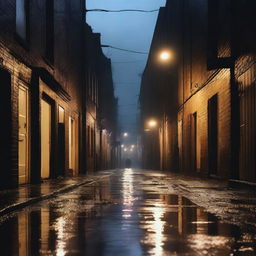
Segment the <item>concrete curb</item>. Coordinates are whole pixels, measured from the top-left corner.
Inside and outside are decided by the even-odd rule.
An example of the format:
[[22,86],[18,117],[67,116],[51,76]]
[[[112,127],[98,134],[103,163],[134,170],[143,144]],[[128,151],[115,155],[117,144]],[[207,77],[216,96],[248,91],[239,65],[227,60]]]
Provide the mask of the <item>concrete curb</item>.
[[90,185],[98,181],[111,175],[106,175],[101,177],[94,179],[96,180],[89,180],[75,184],[69,185],[65,187],[54,191],[48,194],[43,195],[29,199],[23,202],[16,203],[6,207],[0,210],[0,215],[1,217],[5,215],[21,209],[32,204],[49,199],[61,194],[68,192],[77,188],[84,185]]

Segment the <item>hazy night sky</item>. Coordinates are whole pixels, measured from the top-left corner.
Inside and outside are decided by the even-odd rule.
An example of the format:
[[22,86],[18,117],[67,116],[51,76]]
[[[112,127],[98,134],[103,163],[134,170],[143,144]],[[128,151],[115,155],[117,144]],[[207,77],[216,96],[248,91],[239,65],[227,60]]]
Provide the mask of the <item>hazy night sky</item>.
[[[92,12],[87,12],[87,23],[92,26],[93,32],[99,32],[102,36],[101,40],[102,44],[106,44],[121,48],[122,48],[145,52],[149,51],[151,41],[158,13],[159,12],[149,13],[123,13],[114,13]],[[140,86],[141,75],[144,69],[147,58],[147,55],[128,53],[108,48],[104,48],[105,55],[110,58],[112,61],[113,76],[115,88],[115,94],[118,98],[119,102],[119,120],[122,130],[123,131],[134,132],[136,127],[138,112],[138,97]],[[166,0],[86,0],[87,9],[93,9],[97,8],[113,10],[126,9],[136,9],[153,10],[165,5]]]

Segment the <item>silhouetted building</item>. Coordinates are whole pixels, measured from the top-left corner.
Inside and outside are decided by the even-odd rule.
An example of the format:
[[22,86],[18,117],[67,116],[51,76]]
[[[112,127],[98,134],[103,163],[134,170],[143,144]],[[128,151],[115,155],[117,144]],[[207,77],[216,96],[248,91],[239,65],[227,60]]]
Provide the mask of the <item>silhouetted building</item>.
[[99,99],[99,119],[101,131],[100,137],[101,153],[100,151],[101,161],[101,169],[108,169],[113,168],[120,167],[120,158],[121,150],[120,143],[118,140],[118,134],[117,111],[118,100],[114,94],[114,86],[113,82],[112,73],[111,60],[107,58],[103,54],[101,55],[100,78]]
[[116,142],[117,134],[117,100],[114,95],[114,88],[113,84],[111,63],[110,59],[106,58],[102,51],[100,33],[93,33],[91,29],[88,25],[85,25],[86,29],[87,46],[86,63],[86,82],[87,80],[86,105],[85,111],[86,113],[86,125],[87,157],[86,155],[87,170],[91,171],[95,170],[104,169],[115,168],[118,163],[118,143]]
[[[170,48],[170,44],[177,44],[177,39],[169,35],[173,34],[177,34],[180,26],[174,19],[175,17],[170,16],[167,8],[160,8],[159,14],[155,30],[146,67],[143,73],[140,93],[142,144],[142,164],[144,168],[168,170],[178,170],[177,137],[177,113],[178,105],[177,103],[178,87],[177,83],[178,79],[178,68],[171,62],[163,62],[159,57],[160,54]],[[150,127],[149,121],[154,119],[156,123],[156,127]]]
[[[179,170],[190,174],[195,173],[220,177],[226,179],[236,179],[256,182],[255,152],[256,148],[255,129],[256,120],[255,99],[255,59],[256,41],[254,15],[256,11],[256,2],[251,0],[240,1],[222,0],[195,1],[187,0],[168,0],[165,8],[160,11],[147,66],[144,72],[141,91],[142,122],[146,121],[145,116],[155,116],[159,123],[159,143],[154,145],[159,145],[159,165],[163,169],[175,171]],[[172,56],[167,62],[158,63],[158,57],[163,48],[171,50]],[[169,164],[173,162],[179,163],[179,167],[175,164]],[[146,156],[144,162],[150,160]],[[162,68],[162,73],[158,70]]]

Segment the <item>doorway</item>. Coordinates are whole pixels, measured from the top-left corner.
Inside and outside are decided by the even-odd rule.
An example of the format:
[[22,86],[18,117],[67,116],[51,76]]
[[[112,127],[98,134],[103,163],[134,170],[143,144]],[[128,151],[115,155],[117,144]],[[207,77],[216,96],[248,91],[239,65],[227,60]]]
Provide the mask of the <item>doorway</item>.
[[208,104],[208,158],[209,174],[216,175],[217,173],[217,167],[218,163],[217,159],[218,153],[218,100],[217,95],[214,95],[213,97],[209,99]]
[[52,110],[51,106],[48,102],[43,99],[41,101],[41,177],[42,179],[46,179],[50,177],[50,166],[51,146],[51,121]]
[[65,110],[60,105],[58,108],[58,175],[62,175],[61,176],[65,175],[65,149],[66,151],[65,142]]
[[19,88],[19,109],[18,113],[19,117],[18,123],[19,121],[19,138],[18,147],[19,155],[18,159],[19,171],[19,184],[29,183],[29,97],[28,88],[24,86],[20,85]]
[[191,115],[191,170],[192,172],[196,172],[197,170],[197,112],[196,112],[192,114]]
[[75,159],[76,153],[75,138],[75,120],[70,117],[69,118],[69,169],[75,170]]

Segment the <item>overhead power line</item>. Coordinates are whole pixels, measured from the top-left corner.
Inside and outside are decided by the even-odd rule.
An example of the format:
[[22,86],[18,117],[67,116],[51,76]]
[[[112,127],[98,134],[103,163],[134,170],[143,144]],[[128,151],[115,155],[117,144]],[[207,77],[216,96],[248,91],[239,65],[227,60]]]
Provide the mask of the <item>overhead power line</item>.
[[122,12],[137,12],[150,13],[159,11],[159,9],[150,10],[134,9],[130,9],[118,10],[114,10],[98,9],[91,9],[87,10],[84,11],[88,12],[111,12],[115,13]]
[[138,82],[113,82],[116,84],[141,84]]
[[145,62],[145,60],[137,60],[135,61],[112,61],[112,63],[122,63],[120,64],[125,63],[125,64],[128,63],[132,63]]
[[144,52],[138,51],[127,49],[117,47],[109,45],[101,45],[101,47],[105,47],[117,50],[128,52],[139,54],[143,54],[148,55],[148,52]]
[[117,105],[121,107],[126,106],[134,106],[138,104],[124,104],[120,105]]

